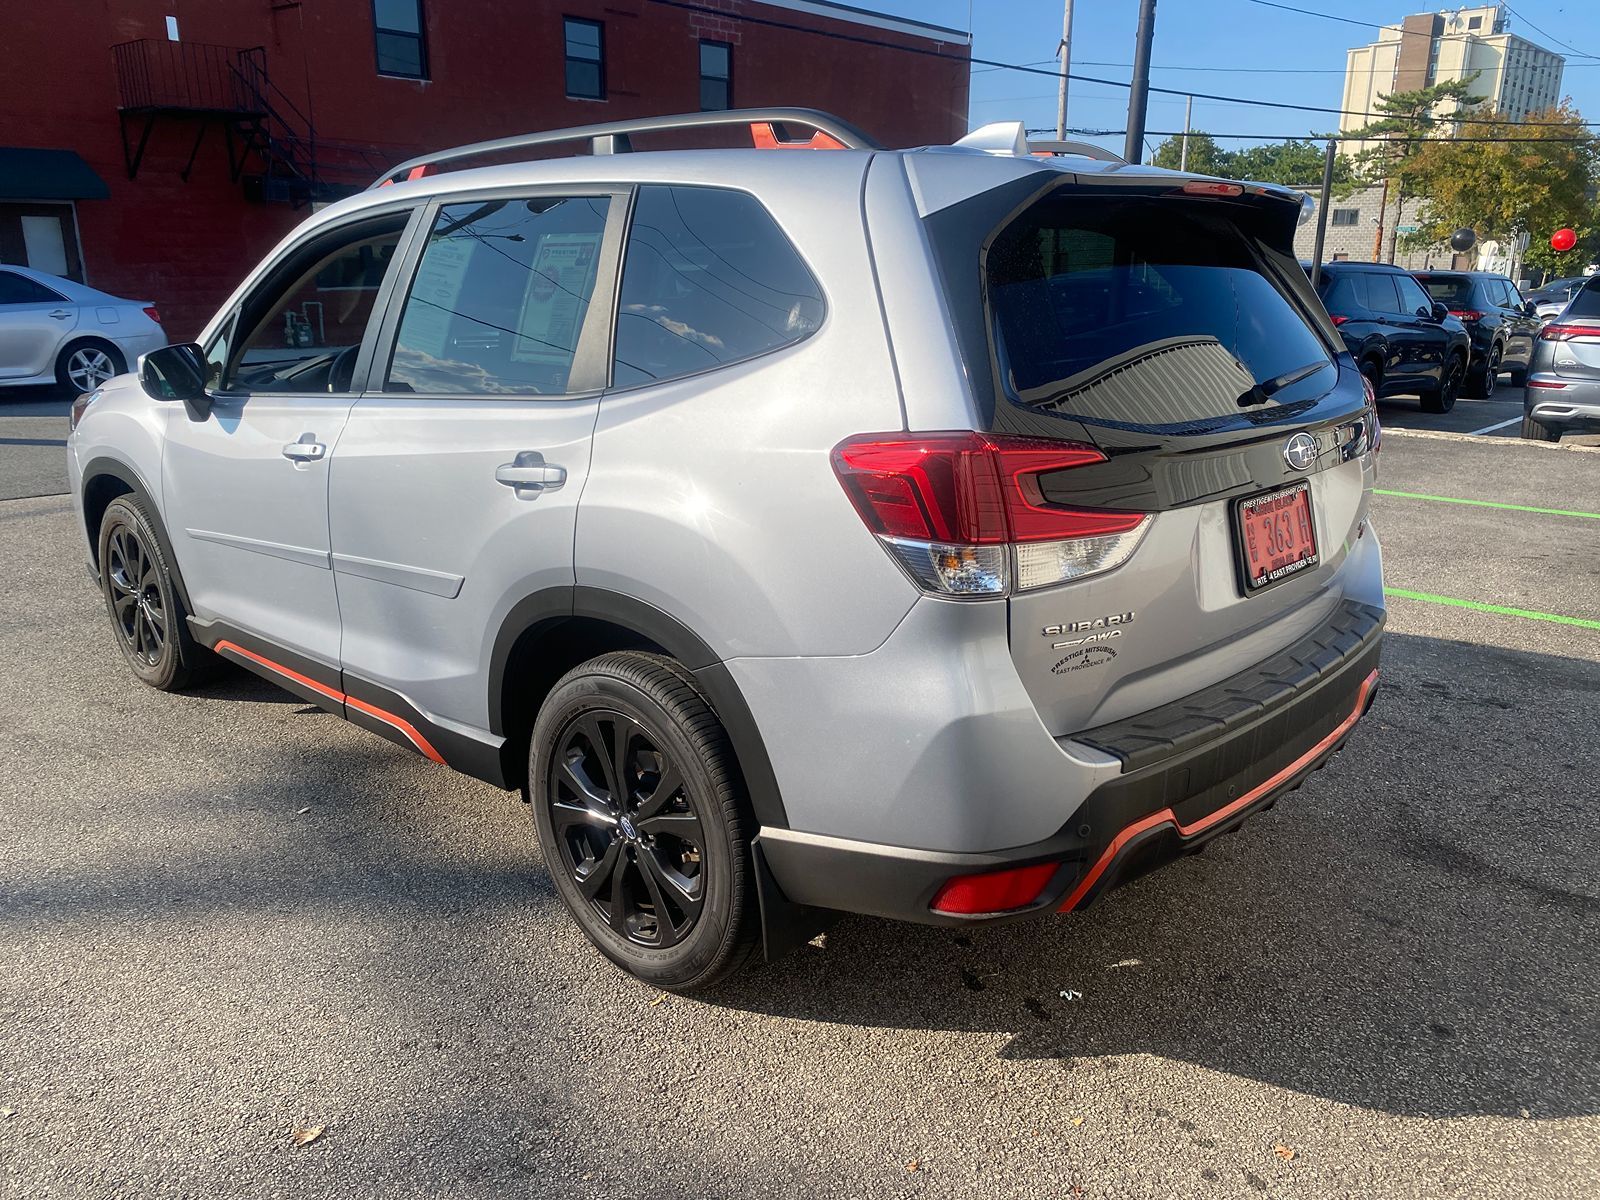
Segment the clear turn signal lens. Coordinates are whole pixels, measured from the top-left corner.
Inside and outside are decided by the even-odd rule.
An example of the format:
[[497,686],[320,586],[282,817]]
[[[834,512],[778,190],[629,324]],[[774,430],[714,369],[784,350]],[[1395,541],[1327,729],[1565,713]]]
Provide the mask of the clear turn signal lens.
[[1151,523],[1151,518],[1147,515],[1134,529],[1117,534],[1057,541],[1023,543],[1016,546],[1016,586],[1019,591],[1054,585],[1107,571],[1121,565],[1136,551]]
[[1010,580],[1009,551],[1007,547],[958,545],[883,536],[882,541],[925,590],[937,593],[968,596],[998,596],[1008,593]]

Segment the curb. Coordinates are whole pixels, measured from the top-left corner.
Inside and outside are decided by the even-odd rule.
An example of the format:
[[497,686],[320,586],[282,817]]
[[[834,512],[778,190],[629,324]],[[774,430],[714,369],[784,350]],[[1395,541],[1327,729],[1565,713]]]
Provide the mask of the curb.
[[1487,438],[1481,435],[1443,431],[1392,428],[1385,426],[1382,431],[1384,441],[1392,437],[1463,442],[1478,444],[1512,445],[1533,450],[1600,454],[1600,446],[1588,446],[1572,444],[1540,442],[1518,438]]

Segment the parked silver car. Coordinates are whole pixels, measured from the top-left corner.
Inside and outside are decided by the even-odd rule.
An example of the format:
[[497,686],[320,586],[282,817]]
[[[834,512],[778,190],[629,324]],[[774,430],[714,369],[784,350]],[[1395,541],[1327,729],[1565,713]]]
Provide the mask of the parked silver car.
[[70,280],[13,265],[0,266],[0,386],[54,384],[86,393],[133,367],[139,355],[168,344],[156,307],[151,302],[121,299]]
[[[177,690],[224,658],[432,759],[523,794],[558,894],[600,951],[655,986],[693,990],[815,935],[828,909],[951,925],[1072,910],[1269,807],[1339,749],[1374,697],[1384,607],[1379,545],[1367,513],[1379,439],[1372,396],[1293,255],[1299,193],[1132,166],[1082,146],[1030,147],[1019,123],[984,127],[953,146],[887,152],[840,120],[805,110],[761,110],[615,123],[475,145],[406,164],[369,191],[314,214],[250,275],[192,344],[147,355],[142,380],[117,380],[78,405],[68,451],[72,491],[118,645],[141,681]],[[629,152],[636,136],[735,123],[774,145],[774,127],[816,129],[807,149]],[[432,174],[460,158],[588,141],[596,153]]]
[[1590,278],[1555,319],[1544,326],[1535,345],[1524,395],[1523,438],[1557,442],[1563,434],[1600,432],[1600,276]]

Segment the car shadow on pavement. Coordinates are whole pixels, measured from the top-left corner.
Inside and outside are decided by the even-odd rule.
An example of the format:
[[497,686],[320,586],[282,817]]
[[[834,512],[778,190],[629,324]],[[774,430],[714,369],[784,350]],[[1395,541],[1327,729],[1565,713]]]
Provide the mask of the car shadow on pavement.
[[1392,633],[1385,646],[1383,686],[1373,712],[1339,758],[1296,793],[1198,854],[1111,894],[1083,914],[961,930],[845,917],[825,939],[726,988],[717,1003],[814,1021],[1008,1034],[1000,1057],[1080,1063],[1098,1056],[1143,1054],[1179,1060],[1337,1101],[1404,1115],[1574,1116],[1600,1112],[1600,886],[1592,865],[1600,858],[1600,832],[1592,818],[1600,754],[1600,663]]

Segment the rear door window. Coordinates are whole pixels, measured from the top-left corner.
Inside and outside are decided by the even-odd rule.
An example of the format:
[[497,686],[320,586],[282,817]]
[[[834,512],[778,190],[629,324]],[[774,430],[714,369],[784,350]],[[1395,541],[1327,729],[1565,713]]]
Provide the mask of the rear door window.
[[1576,292],[1562,316],[1576,318],[1593,318],[1600,317],[1600,279],[1586,285]]
[[605,195],[484,200],[444,205],[438,210],[403,310],[385,388],[391,392],[517,396],[565,394],[594,287],[610,201]]
[[802,340],[820,327],[825,307],[821,289],[791,243],[762,205],[747,193],[715,188],[648,186],[640,187],[628,239],[618,310],[613,371],[614,386],[628,387],[678,378],[746,360]]
[[1240,409],[1240,398],[1273,398],[1280,402],[1319,396],[1333,386],[1337,376],[1327,347],[1269,274],[1264,255],[1225,209],[1152,197],[1059,195],[1037,202],[1002,231],[990,247],[986,266],[992,315],[1003,376],[1023,403],[1053,403],[1077,395],[1069,406],[1082,418],[1113,399],[1098,383],[1115,374],[1149,393],[1148,403],[1123,402],[1114,405],[1124,419],[1143,409],[1181,419],[1203,419]]

